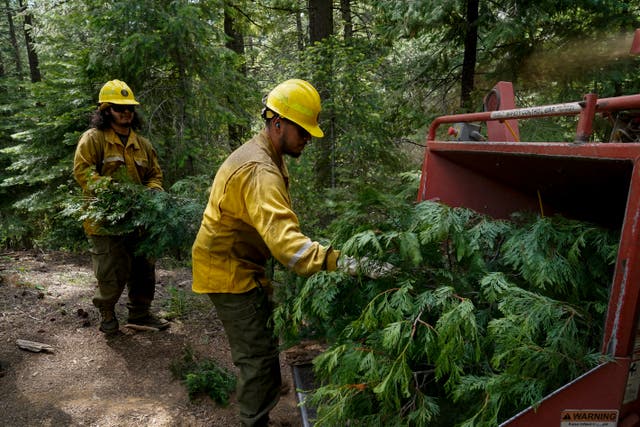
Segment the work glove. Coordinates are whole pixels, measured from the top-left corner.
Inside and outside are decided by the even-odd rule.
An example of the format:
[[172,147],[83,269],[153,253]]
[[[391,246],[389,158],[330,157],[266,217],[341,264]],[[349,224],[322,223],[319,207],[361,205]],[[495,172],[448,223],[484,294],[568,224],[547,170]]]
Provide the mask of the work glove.
[[376,279],[383,277],[391,273],[391,271],[396,267],[391,264],[385,262],[381,262],[369,259],[368,257],[356,258],[344,255],[340,255],[337,262],[337,269],[346,273],[352,276],[364,275],[369,278]]

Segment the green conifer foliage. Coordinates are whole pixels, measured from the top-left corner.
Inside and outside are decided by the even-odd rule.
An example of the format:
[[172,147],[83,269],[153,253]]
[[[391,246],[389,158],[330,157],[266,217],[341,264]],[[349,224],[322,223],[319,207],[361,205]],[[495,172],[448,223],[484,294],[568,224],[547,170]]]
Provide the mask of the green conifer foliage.
[[280,291],[281,304],[274,315],[276,327],[291,340],[296,336],[326,340],[329,349],[314,359],[314,368],[320,387],[312,392],[308,403],[318,408],[317,426],[351,425],[382,426],[493,426],[541,400],[545,395],[606,359],[599,349],[618,240],[615,232],[566,218],[517,214],[509,221],[492,219],[465,208],[454,208],[430,201],[415,204],[388,199],[377,204],[374,222],[363,228],[363,216],[352,213],[348,218],[359,218],[357,223],[345,224],[344,219],[334,228],[346,236],[345,229],[358,230],[340,246],[347,254],[374,258],[397,266],[390,275],[374,280],[350,277],[341,272],[319,273],[305,281],[299,280],[294,290]]
[[[138,248],[139,252],[154,257],[169,256],[179,259],[187,259],[201,219],[204,201],[192,198],[196,191],[188,191],[205,185],[197,180],[184,180],[177,183],[168,191],[154,191],[132,182],[124,170],[112,177],[98,177],[89,183],[90,195],[76,195],[67,199],[62,215],[80,222],[87,220],[100,224],[103,232],[118,235],[137,233],[143,238]],[[206,190],[199,193],[206,196]]]

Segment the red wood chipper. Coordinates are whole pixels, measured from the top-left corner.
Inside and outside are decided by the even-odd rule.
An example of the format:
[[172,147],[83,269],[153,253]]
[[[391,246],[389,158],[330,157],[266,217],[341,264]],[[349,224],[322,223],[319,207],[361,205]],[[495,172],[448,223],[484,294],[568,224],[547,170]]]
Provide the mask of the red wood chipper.
[[[531,210],[547,215],[558,214],[574,219],[588,221],[620,231],[620,242],[613,276],[601,350],[610,359],[545,397],[539,405],[527,409],[501,424],[509,427],[534,426],[587,427],[640,426],[640,147],[640,94],[600,99],[594,94],[587,94],[582,101],[528,108],[516,108],[513,87],[509,82],[499,82],[485,98],[484,112],[437,117],[429,128],[418,200],[439,200],[448,205],[470,208],[497,218],[506,218],[515,212]],[[577,129],[574,142],[520,142],[518,120],[551,116],[577,116]],[[608,142],[590,142],[596,116],[611,120],[612,129]],[[454,140],[440,141],[436,138],[438,127],[450,125],[448,135]],[[640,29],[636,31],[631,51],[640,54]],[[486,138],[479,130],[486,124]]]

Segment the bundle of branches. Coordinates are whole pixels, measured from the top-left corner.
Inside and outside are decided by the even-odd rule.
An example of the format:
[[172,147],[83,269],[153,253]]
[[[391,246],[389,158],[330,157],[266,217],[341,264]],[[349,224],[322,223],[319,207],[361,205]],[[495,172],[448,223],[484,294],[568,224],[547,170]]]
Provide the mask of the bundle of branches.
[[[495,426],[524,408],[537,403],[548,393],[606,359],[599,351],[618,238],[613,232],[588,224],[559,217],[543,218],[530,215],[514,215],[511,221],[495,220],[463,208],[453,208],[434,202],[423,202],[417,205],[389,203],[385,216],[377,215],[377,222],[363,231],[361,215],[346,215],[342,218],[359,218],[353,228],[359,230],[341,246],[350,255],[373,257],[397,266],[391,275],[375,280],[349,277],[339,272],[317,274],[279,292],[280,306],[276,309],[275,322],[278,331],[290,340],[313,337],[328,342],[330,349],[314,359],[314,371],[320,387],[311,393],[308,404],[318,407],[316,425],[411,426]],[[385,203],[378,199],[377,213]],[[343,232],[348,226],[342,223],[338,228]]]
[[188,255],[199,226],[204,205],[192,197],[186,197],[174,194],[170,191],[155,191],[134,183],[124,174],[120,174],[116,177],[99,177],[91,180],[89,184],[89,196],[85,195],[73,197],[69,200],[63,213],[80,221],[89,221],[100,226],[102,232],[114,235],[123,235],[133,233],[140,234],[142,241],[137,250],[152,257],[171,256],[180,259]]

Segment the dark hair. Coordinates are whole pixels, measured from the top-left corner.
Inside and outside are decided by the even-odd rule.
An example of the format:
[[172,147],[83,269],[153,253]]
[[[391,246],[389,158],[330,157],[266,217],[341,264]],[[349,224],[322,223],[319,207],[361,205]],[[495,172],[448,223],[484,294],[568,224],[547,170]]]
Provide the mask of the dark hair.
[[[112,118],[108,107],[103,109],[97,108],[92,114],[90,120],[90,126],[97,129],[102,130],[106,130],[110,128]],[[142,121],[139,116],[139,112],[136,112],[133,117],[131,128],[138,131],[142,126]]]
[[262,110],[261,112],[261,116],[265,121],[265,123],[266,127],[270,127],[273,119],[274,119],[280,116],[272,110],[265,106]]

